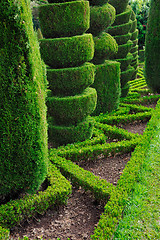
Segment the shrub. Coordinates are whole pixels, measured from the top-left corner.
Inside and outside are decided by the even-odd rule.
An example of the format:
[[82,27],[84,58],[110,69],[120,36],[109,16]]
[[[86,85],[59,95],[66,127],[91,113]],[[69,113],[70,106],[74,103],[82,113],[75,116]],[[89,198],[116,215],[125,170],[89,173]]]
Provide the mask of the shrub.
[[47,79],[49,83],[49,87],[52,92],[55,96],[64,96],[75,95],[81,93],[89,86],[94,82],[95,70],[95,66],[91,63],[85,63],[81,66],[72,68],[50,69],[49,67],[47,70]]
[[41,39],[40,42],[40,47],[41,55],[44,60],[46,64],[53,68],[61,68],[78,66],[86,62],[86,61],[90,61],[93,57],[94,53],[94,45],[93,38],[91,34],[82,34],[84,35],[79,35],[71,37],[60,38],[48,39]]
[[94,112],[93,111],[93,115],[98,115],[101,113],[111,112],[113,110],[117,109],[119,105],[120,91],[120,63],[119,63],[115,61],[110,61],[106,60],[103,64],[96,65],[96,72],[94,84],[92,86],[96,88],[98,97],[97,100],[97,106]]
[[160,9],[160,2],[156,0],[152,1],[151,0],[151,5],[149,15],[147,26],[146,42],[145,57],[145,73],[147,85],[155,92],[156,92],[160,93],[160,56],[159,52],[160,46],[160,17],[159,13]]
[[0,105],[1,112],[0,125],[0,182],[1,196],[12,195],[24,191],[32,192],[36,190],[44,180],[47,172],[47,134],[46,111],[45,99],[46,93],[46,84],[45,69],[40,57],[39,48],[36,36],[34,33],[33,28],[29,1],[21,1],[8,0],[0,2],[0,36],[1,34],[0,43],[1,48],[0,51]]
[[129,0],[122,0],[124,1],[116,0],[109,0],[109,3],[115,7],[117,15],[118,14],[124,12],[126,10],[128,3]]
[[47,4],[39,6],[39,13],[40,25],[42,33],[45,38],[63,37],[83,34],[89,27],[90,13],[89,2],[87,1],[74,1],[70,2],[53,4]]
[[76,124],[82,121],[83,120],[95,109],[96,105],[97,97],[96,90],[92,88],[86,88],[82,94],[72,96],[62,97],[54,97],[56,96],[49,97],[47,102],[48,110],[49,115],[53,117],[56,124],[61,125],[65,124],[65,126]]

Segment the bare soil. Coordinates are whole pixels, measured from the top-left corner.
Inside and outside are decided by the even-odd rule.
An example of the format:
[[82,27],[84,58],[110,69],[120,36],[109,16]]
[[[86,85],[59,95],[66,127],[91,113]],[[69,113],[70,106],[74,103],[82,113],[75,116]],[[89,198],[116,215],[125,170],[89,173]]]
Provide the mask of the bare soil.
[[[73,187],[73,192],[69,198],[66,206],[61,206],[58,208],[50,209],[46,212],[44,216],[39,216],[27,222],[25,222],[20,226],[14,228],[11,231],[10,239],[17,240],[26,236],[31,240],[35,239],[56,240],[58,239],[63,240],[89,240],[91,235],[94,233],[94,229],[97,225],[101,214],[104,210],[104,203],[96,203],[90,192],[85,192],[82,188],[77,189]],[[118,155],[112,157],[104,158],[103,155],[94,160],[95,161],[91,160],[86,162],[81,162],[80,166],[87,170],[92,172],[101,178],[105,179],[111,183],[116,185],[119,178],[122,173],[125,166],[129,160],[131,155],[129,152],[128,154]],[[146,126],[146,123],[138,122],[134,123],[120,126],[129,131],[129,132],[142,134]]]

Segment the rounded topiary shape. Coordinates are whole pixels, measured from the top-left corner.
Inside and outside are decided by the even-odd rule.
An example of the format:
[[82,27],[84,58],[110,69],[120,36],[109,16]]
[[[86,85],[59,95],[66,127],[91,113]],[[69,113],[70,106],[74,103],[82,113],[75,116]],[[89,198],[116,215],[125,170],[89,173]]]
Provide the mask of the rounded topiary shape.
[[127,82],[123,88],[121,88],[121,97],[126,97],[129,91],[130,86],[131,85]]
[[95,70],[95,66],[91,63],[84,63],[82,66],[78,67],[71,68],[53,69],[47,69],[47,77],[49,84],[49,89],[52,90],[53,95],[58,96],[76,95],[84,91],[84,89],[91,85],[94,81]]
[[2,9],[0,16],[0,29],[1,37],[0,41],[3,45],[3,49],[0,50],[0,107],[1,111],[0,124],[0,198],[3,196],[13,196],[18,193],[27,191],[30,192],[37,190],[46,177],[47,169],[47,151],[48,153],[47,138],[46,105],[45,106],[46,85],[45,68],[41,60],[37,38],[34,32],[33,28],[31,12],[28,1],[23,0],[19,1],[0,1],[0,9]]
[[39,16],[41,29],[42,33],[45,38],[54,38],[77,35],[84,34],[82,33],[86,32],[89,27],[90,17],[90,11],[89,2],[87,1],[74,1],[70,2],[53,4],[46,4],[39,6]]
[[92,85],[97,91],[98,98],[97,99],[97,105],[95,110],[92,115],[98,115],[101,113],[111,112],[112,111],[118,109],[119,105],[119,100],[121,91],[120,84],[120,63],[115,61],[106,60],[103,64],[96,65],[96,72],[94,84]]
[[90,27],[88,31],[89,32],[93,34],[95,36],[99,34],[102,31],[113,23],[115,19],[115,13],[116,15],[115,9],[112,5],[108,4],[104,4],[103,6],[96,6],[90,7],[90,15],[91,13],[90,20]]
[[90,6],[102,6],[107,3],[108,3],[109,0],[89,0],[90,4]]
[[113,36],[121,35],[125,35],[128,34],[128,33],[130,30],[132,23],[131,19],[129,22],[121,25],[113,26],[109,27],[106,31]]
[[53,124],[53,120],[51,119],[48,120],[49,124],[49,129],[48,133],[49,137],[49,141],[51,141],[53,145],[57,146],[59,145],[72,143],[77,142],[81,142],[92,137],[94,124],[93,118],[88,116],[85,120],[81,122],[76,125],[66,126],[61,126],[55,125]]
[[59,125],[63,124],[67,125],[76,124],[84,119],[90,114],[93,112],[96,106],[97,98],[97,94],[95,89],[91,88],[86,88],[82,94],[72,96],[64,97],[49,97],[47,102],[48,110],[49,115],[54,117],[55,123],[55,124]]
[[132,41],[137,40],[139,31],[138,30],[137,28],[133,33],[132,32],[131,39]]
[[123,88],[127,82],[129,82],[132,78],[132,76],[135,70],[134,67],[130,66],[128,66],[127,70],[122,72],[121,73],[121,87]]
[[115,22],[114,20],[113,26],[120,25],[124,24],[129,22],[132,12],[132,9],[129,5],[126,10],[127,11],[125,11],[121,13],[116,15]]
[[115,60],[121,63],[121,71],[125,71],[130,64],[131,64],[133,59],[133,55],[130,53],[128,53],[126,57],[127,58],[117,59]]
[[130,32],[133,33],[137,28],[137,20],[136,18],[133,22],[132,20],[132,26],[131,24]]
[[118,45],[115,39],[109,34],[105,32],[102,32],[99,36],[95,37],[94,38],[95,50],[94,57],[92,61],[95,63],[100,60],[108,59],[112,56],[116,54],[118,50]]
[[119,59],[126,58],[127,55],[132,47],[132,41],[129,40],[126,44],[120,45],[118,47],[118,51],[116,55],[116,59]]
[[118,14],[124,12],[126,10],[129,0],[109,0],[109,3],[114,6],[115,10],[116,8],[116,13]]
[[151,4],[149,14],[147,26],[146,38],[145,51],[145,75],[147,84],[149,88],[150,88],[155,92],[156,92],[160,93],[160,52],[159,54],[160,46],[160,1],[155,0],[151,0]]
[[60,38],[48,39],[41,39],[40,42],[40,47],[41,55],[43,59],[46,64],[53,68],[61,68],[78,66],[92,59],[94,55],[94,43],[93,39],[92,34],[82,34],[84,35],[79,35],[71,37]]
[[114,36],[114,38],[118,44],[119,45],[125,44],[129,41],[127,40],[130,40],[131,36],[131,33],[127,33],[126,35],[120,35]]

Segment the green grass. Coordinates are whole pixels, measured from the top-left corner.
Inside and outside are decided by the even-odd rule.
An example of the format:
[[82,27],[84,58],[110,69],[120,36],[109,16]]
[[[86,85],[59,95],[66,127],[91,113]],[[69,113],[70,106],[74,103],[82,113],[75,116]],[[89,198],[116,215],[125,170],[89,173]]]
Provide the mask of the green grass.
[[128,202],[123,215],[123,219],[119,223],[113,239],[116,240],[121,239],[119,240],[136,239],[140,240],[145,239],[153,239],[157,240],[160,239],[160,123],[159,123],[156,130],[156,133],[151,141],[148,151],[147,155],[139,173],[138,180],[135,184],[134,190],[131,195]]

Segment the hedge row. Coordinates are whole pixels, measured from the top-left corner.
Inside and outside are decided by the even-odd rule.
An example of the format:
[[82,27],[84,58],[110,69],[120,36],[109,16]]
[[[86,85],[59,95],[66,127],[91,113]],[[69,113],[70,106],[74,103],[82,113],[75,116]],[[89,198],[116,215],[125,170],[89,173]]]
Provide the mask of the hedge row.
[[48,208],[58,204],[62,204],[66,203],[66,201],[71,192],[71,186],[69,182],[63,177],[59,171],[55,166],[50,164],[46,181],[47,185],[47,189],[41,192],[41,191],[36,194],[26,195],[22,198],[8,202],[8,203],[0,206],[0,225],[4,228],[10,228],[20,223],[25,219],[32,217],[38,213],[39,214],[44,214],[44,213]]
[[118,181],[117,187],[116,188],[116,192],[113,192],[107,204],[106,204],[104,213],[102,214],[99,222],[97,228],[96,228],[94,233],[91,237],[91,239],[100,239],[104,240],[113,238],[113,235],[115,231],[115,229],[118,223],[118,221],[122,219],[124,209],[127,203],[129,195],[133,191],[135,182],[136,181],[138,180],[138,174],[142,164],[145,162],[145,158],[147,154],[148,150],[151,145],[151,142],[154,135],[157,134],[156,132],[160,117],[160,102],[159,102],[149,123],[138,146],[136,148],[130,160],[124,170],[123,173]]
[[106,202],[109,200],[111,194],[114,190],[114,186],[110,183],[103,179],[100,179],[100,177],[96,176],[92,173],[88,171],[87,171],[75,164],[71,161],[56,155],[52,154],[50,156],[50,161],[54,163],[60,170],[63,175],[71,181],[73,185],[78,186],[82,186],[86,191],[89,190],[93,193],[96,200],[102,200]]

